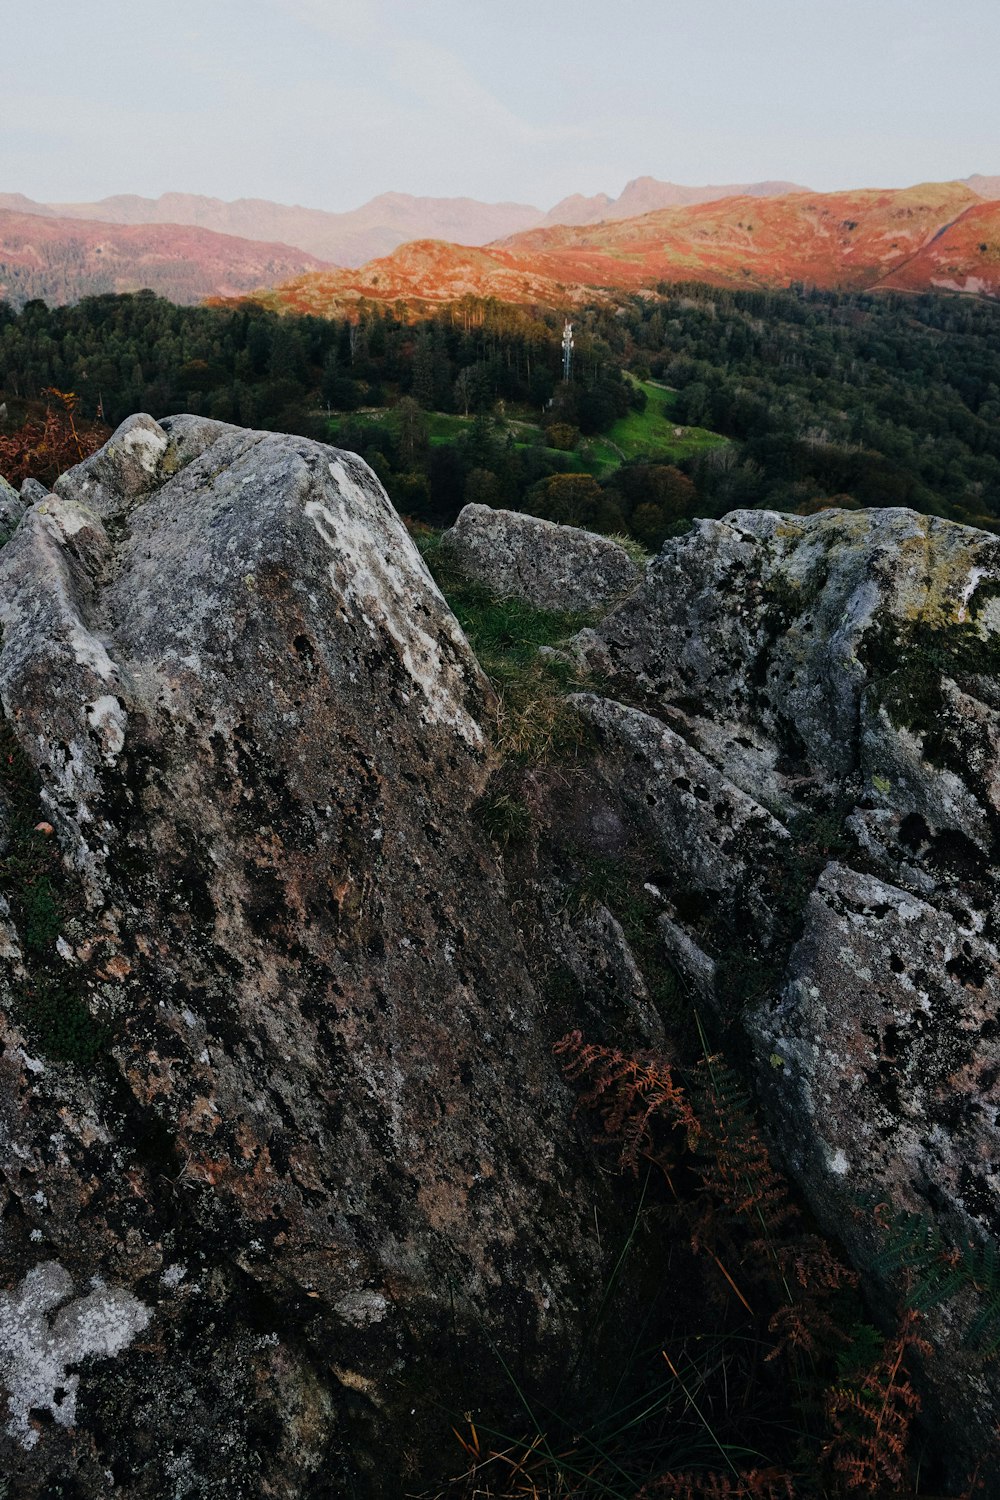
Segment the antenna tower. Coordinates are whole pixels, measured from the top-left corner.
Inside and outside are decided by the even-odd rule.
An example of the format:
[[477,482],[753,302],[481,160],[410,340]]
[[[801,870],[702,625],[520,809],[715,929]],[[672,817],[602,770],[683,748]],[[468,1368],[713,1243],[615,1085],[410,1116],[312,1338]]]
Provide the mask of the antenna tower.
[[562,343],[563,361],[563,380],[567,382],[571,381],[572,359],[574,344],[571,323],[567,321],[564,326]]

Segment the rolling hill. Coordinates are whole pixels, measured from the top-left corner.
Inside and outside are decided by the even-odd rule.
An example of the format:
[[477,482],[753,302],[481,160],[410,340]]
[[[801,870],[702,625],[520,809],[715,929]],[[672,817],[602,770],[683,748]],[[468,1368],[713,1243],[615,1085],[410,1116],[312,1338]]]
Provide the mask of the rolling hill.
[[0,296],[17,304],[36,297],[52,303],[72,302],[87,294],[151,289],[179,303],[196,303],[209,296],[235,296],[309,270],[318,272],[325,264],[312,255],[280,243],[262,243],[187,226],[127,226],[72,220],[0,209]]
[[319,313],[338,311],[364,299],[427,306],[471,295],[515,302],[567,306],[602,289],[636,291],[655,287],[660,281],[698,280],[720,285],[775,287],[801,283],[829,289],[860,290],[888,287],[916,290],[938,287],[1000,296],[1000,202],[986,202],[964,183],[946,183],[896,190],[827,194],[798,193],[775,199],[744,197],[658,211],[627,220],[606,220],[594,226],[535,229],[475,251],[436,241],[416,241],[359,269],[303,275],[266,295],[271,305]]

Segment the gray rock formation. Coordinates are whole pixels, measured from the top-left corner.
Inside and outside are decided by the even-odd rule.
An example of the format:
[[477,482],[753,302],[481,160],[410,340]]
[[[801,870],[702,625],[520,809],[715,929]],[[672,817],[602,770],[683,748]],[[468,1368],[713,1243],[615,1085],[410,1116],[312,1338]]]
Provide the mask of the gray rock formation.
[[442,548],[464,576],[482,583],[499,596],[516,596],[546,610],[584,612],[603,610],[626,595],[641,578],[642,569],[619,544],[605,537],[523,514],[471,504],[464,507],[453,527],[442,536]]
[[36,479],[30,477],[23,480],[20,490],[20,497],[26,506],[46,497],[49,492],[44,484]]
[[[529,518],[467,506],[443,548],[464,575],[548,609],[606,612],[570,648],[601,677],[571,699],[588,732],[566,763],[500,768],[483,732],[496,701],[463,635],[371,472],[356,457],[298,438],[247,432],[201,418],[137,418],[25,510],[0,554],[2,848],[0,852],[0,1379],[7,1393],[0,1470],[18,1495],[105,1494],[108,1475],[136,1500],[169,1494],[400,1495],[433,1473],[452,1410],[477,1402],[504,1403],[495,1352],[543,1398],[559,1389],[618,1252],[594,1217],[616,1224],[606,1181],[589,1170],[548,1047],[571,1024],[630,1049],[671,1046],[665,980],[749,1057],[770,1130],[821,1224],[839,1236],[888,1312],[900,1288],[875,1262],[874,1200],[917,1212],[950,1243],[989,1244],[1000,1234],[1000,1064],[995,1033],[1000,992],[1000,540],[911,512],[738,513],[671,541],[643,573],[612,542]],[[962,1343],[972,1307],[954,1304],[932,1314],[938,1357],[923,1371],[958,1475],[982,1452],[1000,1413],[998,1379]],[[477,813],[492,776],[522,815],[501,863]]]
[[[824,1227],[841,1238],[862,1268],[874,1258],[870,1205],[882,1201],[919,1214],[952,1245],[995,1243],[1000,1231],[1000,1066],[994,1034],[1000,1001],[1000,797],[1000,539],[938,519],[889,510],[796,517],[739,512],[667,543],[636,590],[596,627],[577,636],[575,648],[633,708],[591,697],[580,706],[598,729],[607,785],[621,792],[663,855],[664,947],[685,984],[750,1037],[761,1093],[777,1143]],[[986,1451],[1000,1406],[1000,1388],[962,1344],[963,1319],[952,1309],[933,1324],[941,1356],[925,1372],[950,1434],[956,1476]],[[889,1303],[899,1292],[873,1277],[870,1285]]]
[[574,1132],[494,853],[469,812],[491,769],[480,720],[491,693],[455,621],[373,475],[358,458],[305,440],[244,431],[201,419],[137,417],[30,509],[0,555],[0,690],[5,718],[6,871],[37,865],[56,892],[54,911],[33,905],[35,886],[11,883],[0,1013],[1,1378],[12,1395],[0,1469],[25,1498],[72,1480],[85,1495],[104,1494],[109,1471],[134,1495],[402,1493],[406,1475],[439,1460],[449,1404],[468,1400],[457,1364],[475,1362],[480,1397],[494,1380],[515,1400],[490,1346],[526,1378],[556,1381],[607,1272]]

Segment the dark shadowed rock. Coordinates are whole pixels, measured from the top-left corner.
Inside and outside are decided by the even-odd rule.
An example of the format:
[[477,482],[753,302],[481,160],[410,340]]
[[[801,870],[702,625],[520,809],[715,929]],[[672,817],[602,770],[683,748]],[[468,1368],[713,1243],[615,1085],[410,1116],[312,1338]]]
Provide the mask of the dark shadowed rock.
[[453,527],[442,536],[442,548],[464,576],[482,583],[498,595],[522,598],[537,607],[557,611],[601,611],[627,594],[641,578],[642,569],[619,544],[603,536],[523,514],[471,504],[464,507]]
[[566,1105],[495,856],[469,815],[491,767],[480,719],[491,692],[453,618],[372,473],[357,457],[301,439],[245,431],[202,419],[137,417],[30,509],[0,556],[0,689],[11,756],[38,807],[26,823],[8,809],[8,854],[44,859],[35,819],[51,822],[63,859],[56,928],[46,937],[16,891],[6,927],[0,1145],[3,1202],[0,1379],[12,1394],[1,1462],[18,1495],[37,1496],[68,1477],[96,1496],[112,1471],[132,1495],[401,1493],[408,1473],[432,1472],[472,1361],[478,1395],[505,1383],[491,1346],[525,1379],[557,1382],[603,1273],[592,1199],[573,1160]]
[[608,699],[581,694],[572,700],[597,731],[606,763],[635,820],[646,825],[667,862],[683,868],[687,880],[729,925],[744,928],[766,946],[773,926],[771,903],[762,886],[768,870],[780,861],[789,831],[767,810],[725,778],[701,753],[691,747],[678,733],[650,715]]
[[23,480],[20,489],[20,497],[26,506],[34,503],[38,500],[43,499],[49,491],[46,486],[36,479],[30,477]]
[[[952,1246],[995,1244],[999,1231],[997,1164],[1000,1159],[1000,1049],[995,1033],[1000,1001],[1000,955],[974,919],[964,924],[905,890],[834,863],[823,871],[806,907],[804,934],[791,955],[788,981],[778,996],[751,1018],[768,1113],[822,1226],[845,1242],[860,1265],[871,1264],[879,1247],[871,1210],[878,1204],[933,1220]],[[929,1374],[946,1422],[955,1423],[953,1468],[958,1479],[990,1448],[998,1391],[971,1344],[960,1335],[978,1309],[953,1307],[932,1313],[929,1329],[942,1357],[930,1361]]]

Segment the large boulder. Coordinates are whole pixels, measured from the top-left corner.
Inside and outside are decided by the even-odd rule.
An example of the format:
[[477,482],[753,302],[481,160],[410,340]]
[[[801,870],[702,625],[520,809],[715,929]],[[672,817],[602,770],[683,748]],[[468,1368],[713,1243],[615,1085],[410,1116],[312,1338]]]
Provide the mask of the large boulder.
[[371,471],[356,457],[306,440],[245,431],[197,418],[137,417],[29,509],[0,555],[5,894],[0,1055],[0,1382],[8,1393],[0,1469],[17,1495],[78,1494],[288,1496],[403,1492],[409,1474],[434,1472],[451,1411],[468,1399],[470,1366],[479,1397],[507,1378],[558,1383],[588,1307],[599,1298],[605,1267],[545,1023],[503,895],[503,873],[470,811],[491,770],[481,723],[491,692],[452,616]]
[[641,577],[642,569],[622,546],[609,538],[521,513],[469,503],[441,539],[442,550],[465,577],[481,583],[497,595],[519,597],[541,609],[582,613],[603,611],[629,593]]

